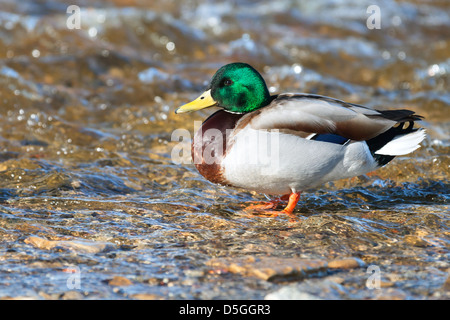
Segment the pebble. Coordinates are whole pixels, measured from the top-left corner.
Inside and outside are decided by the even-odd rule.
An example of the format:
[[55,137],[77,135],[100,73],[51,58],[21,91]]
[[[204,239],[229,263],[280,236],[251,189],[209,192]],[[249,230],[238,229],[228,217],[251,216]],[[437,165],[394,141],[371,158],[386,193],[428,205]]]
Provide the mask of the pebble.
[[131,298],[139,300],[160,300],[164,298],[160,296],[155,294],[141,293],[137,294],[134,294],[130,296]]
[[384,289],[383,288],[376,291],[376,294],[373,300],[404,300],[407,298],[407,294],[403,291],[399,289],[390,288]]
[[188,277],[196,277],[194,278],[202,277],[206,274],[205,273],[203,270],[188,270],[184,271],[184,274]]
[[327,263],[325,260],[313,259],[289,258],[271,257],[246,257],[241,259],[237,258],[231,259],[221,258],[210,260],[207,264],[216,269],[224,269],[229,272],[242,274],[248,276],[253,276],[264,280],[271,281],[302,279],[311,274],[316,274],[325,272],[327,268]]
[[413,246],[420,247],[427,247],[431,246],[428,242],[424,240],[417,236],[411,235],[405,235],[403,239],[405,242]]
[[269,281],[289,281],[303,279],[311,275],[318,275],[325,274],[328,269],[350,269],[362,267],[366,264],[361,259],[357,258],[334,259],[329,262],[323,259],[286,258],[278,257],[255,257],[251,256],[238,259],[219,258],[210,260],[207,264],[217,270],[223,270],[227,272],[241,274],[247,276],[252,276]]
[[325,299],[329,300],[345,298],[348,294],[346,289],[341,285],[329,279],[308,279],[299,283],[294,283],[283,287],[273,292],[266,295],[264,299],[267,300],[320,300]]
[[107,283],[112,286],[128,286],[134,284],[130,280],[124,277],[120,276],[114,276],[112,279],[108,280],[108,282]]
[[68,291],[66,292],[65,292],[61,295],[60,299],[65,300],[80,300],[84,298],[84,297],[80,292],[76,291]]
[[89,253],[97,253],[102,252],[109,251],[117,247],[111,243],[96,242],[81,240],[74,241],[62,240],[49,240],[39,237],[34,236],[30,236],[23,241],[27,244],[29,244],[41,249],[48,250],[58,247],[62,247],[66,249],[70,249],[78,252]]
[[4,297],[0,297],[0,300],[35,300],[39,299],[38,297],[30,296],[13,296],[15,297],[7,296],[2,296]]
[[396,284],[394,282],[381,280],[380,281],[379,283],[381,288],[385,288],[392,287]]
[[336,259],[329,262],[328,263],[328,268],[335,269],[351,269],[355,268],[362,267],[366,264],[360,259],[356,258],[347,258],[343,259]]
[[443,287],[441,288],[445,291],[450,291],[450,272],[449,275],[447,277],[446,282],[445,280]]

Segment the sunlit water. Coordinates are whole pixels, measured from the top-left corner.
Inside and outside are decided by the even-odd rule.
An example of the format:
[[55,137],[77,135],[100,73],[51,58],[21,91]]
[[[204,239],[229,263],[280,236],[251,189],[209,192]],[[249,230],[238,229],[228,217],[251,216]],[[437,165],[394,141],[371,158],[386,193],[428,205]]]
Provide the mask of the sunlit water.
[[[0,1],[0,298],[23,297],[42,299],[74,298],[259,299],[296,285],[307,293],[324,287],[318,297],[338,299],[361,298],[448,299],[449,242],[449,198],[450,10],[445,0],[420,4],[415,1],[185,1],[31,1]],[[372,175],[332,183],[304,193],[295,213],[299,219],[253,217],[240,211],[251,201],[266,199],[262,195],[211,184],[199,175],[192,164],[173,164],[171,150],[180,143],[171,139],[174,129],[186,129],[193,134],[194,122],[205,119],[213,110],[184,115],[174,115],[175,108],[200,94],[217,68],[232,61],[248,62],[261,71],[272,93],[305,92],[325,95],[381,109],[406,108],[424,116],[428,137],[417,152],[395,160]],[[266,257],[311,259],[360,258],[365,264],[362,268],[321,272],[303,280],[268,281],[212,266],[210,260],[230,258],[241,261],[249,257]],[[366,285],[368,265],[378,266],[383,287],[371,291]],[[367,28],[367,8],[376,3],[381,12],[380,29]],[[74,4],[81,8],[80,29],[69,29],[67,7]],[[130,280],[120,285],[108,282],[116,276]]]

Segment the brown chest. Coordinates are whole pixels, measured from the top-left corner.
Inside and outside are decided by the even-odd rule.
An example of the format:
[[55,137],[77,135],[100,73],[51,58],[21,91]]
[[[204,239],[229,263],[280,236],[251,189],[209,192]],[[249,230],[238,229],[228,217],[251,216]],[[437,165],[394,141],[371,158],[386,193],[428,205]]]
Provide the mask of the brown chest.
[[221,165],[222,161],[226,155],[227,150],[227,146],[229,146],[229,132],[234,129],[238,120],[244,115],[240,114],[234,114],[220,110],[215,113],[205,120],[200,129],[195,135],[192,144],[192,157],[195,165],[200,174],[208,180],[214,183],[225,185],[228,185],[223,175],[223,169]]

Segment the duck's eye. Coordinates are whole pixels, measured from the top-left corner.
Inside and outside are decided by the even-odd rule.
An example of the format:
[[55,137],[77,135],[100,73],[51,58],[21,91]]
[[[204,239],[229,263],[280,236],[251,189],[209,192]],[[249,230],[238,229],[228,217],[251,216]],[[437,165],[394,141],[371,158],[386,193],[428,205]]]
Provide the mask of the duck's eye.
[[233,84],[233,81],[230,79],[225,79],[223,83],[224,83],[225,86],[229,86]]

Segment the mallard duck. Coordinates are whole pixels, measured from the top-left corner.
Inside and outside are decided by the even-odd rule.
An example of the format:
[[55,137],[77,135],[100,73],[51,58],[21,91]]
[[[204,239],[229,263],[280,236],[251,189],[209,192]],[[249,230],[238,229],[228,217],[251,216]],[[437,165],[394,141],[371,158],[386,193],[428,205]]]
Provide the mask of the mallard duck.
[[[213,77],[207,89],[196,99],[176,109],[177,114],[194,111],[214,106],[220,109],[205,120],[192,140],[192,156],[197,170],[209,181],[223,185],[242,188],[270,195],[280,195],[289,202],[282,212],[292,215],[302,191],[331,181],[363,175],[387,164],[396,156],[408,154],[419,148],[419,144],[425,137],[425,129],[414,128],[414,121],[424,118],[409,110],[377,110],[324,96],[301,93],[287,93],[271,95],[262,76],[252,67],[245,63],[231,63],[220,68]],[[275,208],[279,198],[263,206],[267,210]]]

